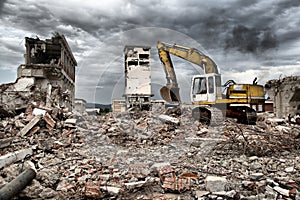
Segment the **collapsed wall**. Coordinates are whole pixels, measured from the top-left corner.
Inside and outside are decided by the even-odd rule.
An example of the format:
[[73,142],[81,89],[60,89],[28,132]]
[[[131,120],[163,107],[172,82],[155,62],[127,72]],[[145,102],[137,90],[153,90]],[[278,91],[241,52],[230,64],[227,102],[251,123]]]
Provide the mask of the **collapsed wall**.
[[292,76],[281,79],[276,79],[270,80],[266,83],[265,88],[269,96],[274,102],[274,113],[275,113],[277,117],[283,118],[296,115],[300,113],[300,76]]
[[25,45],[26,49],[25,58],[25,64],[21,64],[18,68],[18,79],[13,83],[4,84],[0,86],[0,117],[14,115],[14,112],[25,109],[27,104],[31,102],[35,102],[42,106],[52,106],[65,107],[71,110],[74,106],[75,88],[75,69],[77,63],[67,42],[64,36],[56,33],[51,39],[41,40],[38,38],[25,38]]

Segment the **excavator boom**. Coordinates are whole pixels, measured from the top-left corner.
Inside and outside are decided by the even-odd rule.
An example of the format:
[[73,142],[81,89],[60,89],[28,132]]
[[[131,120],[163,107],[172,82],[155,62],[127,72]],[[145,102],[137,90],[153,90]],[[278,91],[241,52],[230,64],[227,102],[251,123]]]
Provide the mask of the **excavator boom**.
[[193,63],[199,66],[204,70],[206,74],[213,73],[218,74],[218,70],[217,66],[213,60],[209,57],[198,50],[196,49],[183,46],[177,45],[176,44],[172,45],[165,43],[159,42],[158,40],[157,47],[160,52],[159,53],[163,51],[174,55],[188,61]]

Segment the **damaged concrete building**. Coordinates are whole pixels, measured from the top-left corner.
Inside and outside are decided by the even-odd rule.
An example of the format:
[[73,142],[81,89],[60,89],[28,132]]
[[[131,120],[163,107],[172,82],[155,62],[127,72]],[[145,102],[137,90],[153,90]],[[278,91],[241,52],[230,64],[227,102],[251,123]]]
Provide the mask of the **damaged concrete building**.
[[125,99],[113,99],[112,102],[112,111],[115,112],[125,112],[126,110],[126,104]]
[[49,106],[52,104],[59,106],[65,107],[71,110],[74,106],[75,86],[75,69],[77,63],[67,42],[64,36],[57,33],[50,39],[42,40],[38,38],[25,38],[25,45],[26,49],[25,58],[25,64],[21,64],[18,68],[18,79],[13,83],[4,84],[0,86],[1,98],[1,105],[2,115],[12,114],[16,111],[23,111],[28,103],[35,102],[44,106]]
[[125,64],[125,95],[124,93],[126,104],[126,108],[137,107],[142,107],[146,108],[146,109],[150,107],[150,97],[154,95],[151,94],[151,79],[150,56],[150,51],[151,47],[145,46],[125,46],[124,50]]
[[75,99],[74,103],[75,107],[74,105],[74,110],[75,110],[80,113],[84,113],[86,110],[86,104],[87,104],[86,100],[82,99]]
[[285,118],[289,116],[294,116],[300,113],[300,76],[290,76],[280,79],[276,79],[270,80],[266,83],[265,88],[269,96],[274,102],[274,112],[277,117],[281,118]]

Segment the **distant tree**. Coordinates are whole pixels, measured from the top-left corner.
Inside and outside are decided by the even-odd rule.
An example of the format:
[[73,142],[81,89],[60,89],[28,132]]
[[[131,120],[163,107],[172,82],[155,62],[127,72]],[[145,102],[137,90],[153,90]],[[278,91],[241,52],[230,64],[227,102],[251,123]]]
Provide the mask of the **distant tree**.
[[105,114],[110,112],[109,108],[104,108],[104,112]]

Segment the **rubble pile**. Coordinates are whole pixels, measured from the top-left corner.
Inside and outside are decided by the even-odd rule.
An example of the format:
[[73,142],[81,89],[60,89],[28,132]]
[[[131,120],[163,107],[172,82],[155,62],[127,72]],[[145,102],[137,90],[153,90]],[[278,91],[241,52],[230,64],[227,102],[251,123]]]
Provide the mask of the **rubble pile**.
[[[52,85],[49,83],[40,83],[33,77],[20,77],[13,83],[9,83],[0,85],[0,96],[1,100],[0,105],[0,118],[13,117],[21,113],[24,113],[29,104],[34,104],[35,107],[41,107],[46,110],[51,108],[55,108],[54,112],[61,109],[66,108],[70,108],[70,92],[67,90],[62,90],[62,87],[59,85]],[[48,88],[46,89],[41,86],[48,85]]]
[[[125,146],[140,144],[147,145],[165,144],[171,142],[174,137],[185,137],[189,135],[195,135],[194,133],[200,129],[201,129],[199,122],[187,120],[191,117],[189,110],[185,110],[183,115],[180,115],[177,110],[171,109],[165,114],[163,110],[153,112],[143,111],[135,112],[111,113],[107,115],[105,121],[100,121],[101,126],[99,131],[103,134],[108,136],[114,144],[119,144]],[[181,129],[184,127],[185,130]]]
[[264,156],[273,155],[274,153],[278,153],[286,151],[295,152],[300,149],[300,131],[299,126],[289,125],[279,125],[276,123],[270,123],[269,121],[261,122],[257,122],[256,126],[244,126],[240,125],[228,120],[225,133],[224,134],[228,137],[228,141],[226,144],[227,148],[236,150],[234,152],[241,152],[248,156],[256,155],[257,156]]
[[[47,107],[29,103],[25,112],[10,118],[1,118],[0,129],[0,144],[1,150],[0,165],[2,169],[0,175],[0,189],[26,169],[32,167],[36,169],[36,176],[28,186],[17,195],[18,198],[37,199],[300,199],[300,186],[299,125],[273,121],[268,117],[254,125],[242,125],[228,119],[220,126],[212,127],[196,122],[191,116],[191,111],[187,108],[181,109],[156,109],[152,111],[130,111],[119,113],[109,113],[104,116],[73,113],[64,108],[54,107]],[[8,159],[10,153],[14,155],[13,159]]]

